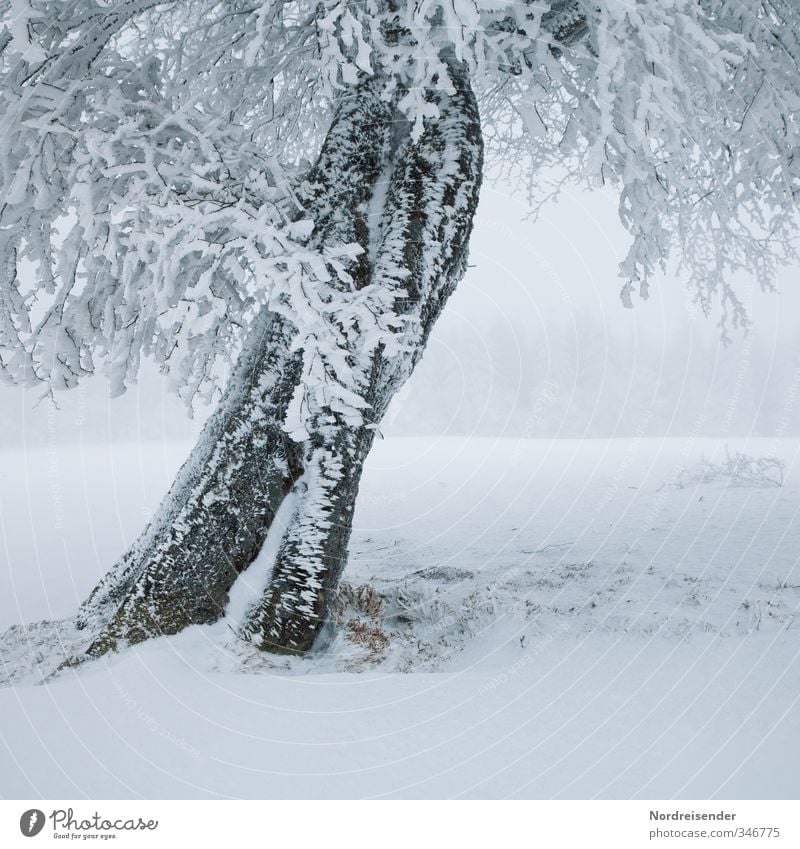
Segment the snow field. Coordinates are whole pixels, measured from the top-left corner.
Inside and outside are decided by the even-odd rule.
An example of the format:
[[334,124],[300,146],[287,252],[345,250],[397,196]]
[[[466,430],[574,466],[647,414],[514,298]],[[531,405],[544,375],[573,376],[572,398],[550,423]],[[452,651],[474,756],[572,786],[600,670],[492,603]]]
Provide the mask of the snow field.
[[[728,440],[727,455],[776,456],[784,462],[784,486],[725,472],[726,443],[702,440],[508,440],[443,438],[386,440],[377,445],[364,478],[335,632],[327,650],[302,661],[274,660],[235,643],[223,623],[141,645],[38,686],[28,681],[0,690],[0,795],[7,797],[491,797],[792,798],[800,791],[799,642],[800,569],[796,566],[800,488],[795,440]],[[0,476],[1,627],[70,615],[157,505],[188,445],[140,444],[33,451],[4,456]]]

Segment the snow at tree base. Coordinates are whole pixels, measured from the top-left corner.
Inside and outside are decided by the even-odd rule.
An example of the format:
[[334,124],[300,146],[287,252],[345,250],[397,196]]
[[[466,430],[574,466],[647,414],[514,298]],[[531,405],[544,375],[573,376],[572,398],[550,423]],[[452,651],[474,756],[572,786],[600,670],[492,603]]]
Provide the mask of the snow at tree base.
[[[575,652],[588,652],[579,667],[604,673],[588,682],[584,733],[608,743],[603,717],[621,754],[637,728],[653,728],[641,712],[625,713],[625,692],[641,693],[640,675],[662,663],[674,683],[679,726],[701,697],[690,671],[697,655],[715,658],[722,697],[739,646],[751,670],[759,657],[769,711],[756,714],[792,739],[795,599],[784,547],[744,560],[730,545],[742,509],[755,545],[760,510],[791,539],[796,504],[791,443],[699,462],[664,476],[655,458],[635,487],[659,487],[629,512],[620,485],[638,459],[607,463],[605,447],[522,443],[517,453],[501,450],[477,491],[488,498],[485,511],[460,503],[460,515],[475,515],[462,547],[445,523],[433,529],[426,519],[449,507],[431,471],[455,448],[404,443],[429,461],[407,533],[384,543],[352,535],[361,477],[391,401],[420,361],[440,315],[467,268],[481,187],[494,179],[514,184],[533,212],[572,186],[615,192],[628,248],[615,258],[624,307],[647,298],[657,275],[675,266],[702,313],[715,317],[724,335],[748,325],[747,298],[736,287],[743,274],[769,290],[779,267],[795,262],[800,187],[800,9],[790,0],[0,0],[0,379],[48,400],[103,374],[118,396],[137,379],[143,360],[153,361],[188,406],[209,402],[215,409],[144,530],[127,531],[99,570],[91,569],[83,547],[76,562],[52,552],[46,583],[75,580],[70,609],[42,605],[0,635],[11,737],[23,738],[22,716],[45,712],[59,691],[69,714],[81,693],[108,700],[110,680],[123,724],[156,745],[176,739],[171,722],[143,707],[138,675],[174,683],[181,705],[197,700],[200,676],[204,708],[228,722],[231,692],[280,712],[307,700],[307,678],[282,673],[320,673],[313,678],[318,711],[350,711],[360,687],[328,702],[319,689],[367,669],[376,701],[415,703],[421,726],[443,714],[437,681],[456,701],[475,698],[476,712],[465,712],[460,736],[502,711],[531,710],[523,747],[547,746],[547,722],[560,722],[557,696],[572,693]],[[184,785],[197,766],[187,760],[185,774],[151,762],[162,779],[159,793],[318,792],[311,783],[280,786],[255,778],[245,789],[224,768],[258,772],[280,752],[257,751],[247,741],[265,740],[264,714],[227,753],[204,729],[181,721],[180,758],[202,752],[215,764],[207,785]],[[707,707],[721,716],[709,741],[716,758],[729,743],[757,759],[756,741],[769,739],[737,698]],[[749,788],[750,782],[720,761],[706,784],[677,786],[669,769],[659,787],[675,792]],[[551,792],[568,794],[572,785],[604,794],[644,784],[579,783],[597,761],[571,765]],[[412,793],[422,772],[348,787],[359,794]],[[696,553],[678,526],[706,515],[708,539],[720,534],[719,548]],[[493,527],[490,516],[510,517],[517,508],[514,474],[531,482],[522,512],[512,528]],[[9,551],[11,581],[28,580],[40,559]],[[88,764],[78,791],[110,795],[110,782]],[[637,645],[661,633],[670,648],[642,665]],[[480,442],[465,447],[458,475],[483,468]],[[122,792],[141,793],[141,764],[131,760]],[[432,786],[432,792],[477,794],[480,781]],[[542,792],[534,783],[491,784],[491,793]],[[371,674],[436,671],[432,688],[417,676],[376,678]],[[783,576],[772,591],[764,559],[774,554]],[[369,764],[336,762],[340,773],[369,776]],[[781,771],[792,745],[763,755]],[[43,792],[42,775],[8,793]],[[311,752],[307,774],[334,769]],[[631,691],[601,684],[632,673]],[[570,758],[570,748],[550,751],[552,769]],[[39,521],[34,503],[6,504]],[[400,740],[387,760],[411,758]],[[565,475],[583,451],[580,474]],[[494,681],[518,694],[503,700]]]
[[[798,798],[800,750],[800,574],[797,557],[800,442],[792,440],[707,440],[675,439],[550,440],[395,438],[378,443],[366,466],[351,545],[351,561],[336,603],[338,634],[328,650],[305,658],[278,658],[237,642],[222,622],[149,642],[61,675],[45,687],[23,683],[0,691],[0,795],[7,797],[360,797],[364,796]],[[33,526],[14,481],[28,477],[31,498],[51,504],[48,450],[2,455],[0,505],[8,535],[8,557],[33,565],[30,570],[0,571],[0,625],[69,615],[115,554],[136,535],[144,507],[156,510],[161,488],[191,444],[141,443],[59,448],[57,480],[77,482],[81,496],[63,503],[58,533],[51,508],[35,514]],[[4,648],[5,667],[25,667],[40,635],[36,630],[20,633],[19,654]],[[776,474],[729,463],[737,457],[777,456],[785,463],[783,487]]]

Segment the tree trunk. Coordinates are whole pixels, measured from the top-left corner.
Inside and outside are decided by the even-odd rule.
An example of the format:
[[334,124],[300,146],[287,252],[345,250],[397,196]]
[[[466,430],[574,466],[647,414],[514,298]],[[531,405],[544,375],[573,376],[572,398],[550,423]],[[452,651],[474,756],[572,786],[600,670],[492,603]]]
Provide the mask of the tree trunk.
[[301,369],[298,355],[290,352],[291,330],[284,319],[264,309],[249,335],[220,406],[208,422],[195,449],[185,463],[157,515],[130,550],[95,589],[79,611],[77,626],[98,634],[87,652],[93,657],[115,647],[120,640],[135,643],[154,635],[177,633],[189,624],[213,622],[222,614],[233,582],[258,554],[280,503],[301,472],[299,448],[281,428]]
[[360,475],[379,423],[392,397],[421,357],[433,324],[466,268],[467,244],[478,199],[482,162],[482,146],[477,108],[465,69],[452,58],[448,63],[453,90],[429,92],[428,99],[439,108],[418,140],[393,103],[384,99],[382,81],[370,78],[343,97],[317,162],[308,179],[306,215],[316,221],[312,243],[317,247],[357,243],[364,249],[347,269],[357,288],[373,283],[403,289],[394,310],[405,319],[401,331],[404,352],[389,354],[380,346],[364,362],[364,339],[353,338],[345,354],[357,367],[358,391],[368,403],[368,424],[357,424],[327,405],[315,411],[306,442],[294,443],[283,430],[287,408],[300,379],[302,354],[290,348],[294,329],[285,317],[265,307],[247,340],[225,395],[155,518],[137,542],[83,604],[78,624],[92,634],[88,656],[164,633],[175,633],[192,623],[211,623],[222,616],[233,581],[259,554],[282,499],[294,486],[298,496],[290,522],[281,540],[269,585],[249,613],[243,632],[263,649],[294,654],[311,649],[326,620],[331,599],[345,563]]
[[[366,395],[375,423],[381,420],[394,394],[411,373],[422,354],[435,321],[466,270],[468,242],[477,205],[482,169],[482,144],[477,106],[464,70],[454,62],[449,63],[454,93],[432,97],[439,110],[439,118],[429,123],[420,140],[415,142],[405,126],[405,138],[391,150],[392,164],[378,247],[369,271],[369,280],[383,283],[401,277],[407,294],[396,311],[408,317],[413,341],[407,358],[387,357],[378,349],[365,378]],[[328,617],[331,598],[344,567],[361,472],[375,432],[338,423],[319,434],[306,449],[302,492],[291,523],[278,552],[270,586],[260,604],[255,607],[244,630],[261,648],[280,653],[301,653],[312,647]]]

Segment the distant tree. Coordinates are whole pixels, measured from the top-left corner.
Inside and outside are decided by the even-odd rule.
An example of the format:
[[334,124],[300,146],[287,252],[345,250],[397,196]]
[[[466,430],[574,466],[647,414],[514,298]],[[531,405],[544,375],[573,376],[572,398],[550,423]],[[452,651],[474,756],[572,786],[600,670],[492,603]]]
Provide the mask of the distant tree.
[[484,167],[518,183],[536,208],[560,188],[542,177],[558,166],[565,179],[618,188],[620,217],[632,239],[621,267],[623,301],[647,292],[648,280],[677,247],[705,311],[716,301],[731,323],[745,319],[729,273],[746,268],[768,286],[775,263],[790,256],[800,180],[800,14],[795,0],[555,0],[549,3],[490,0],[315,2],[266,0],[0,0],[0,187],[0,377],[58,391],[102,370],[116,395],[135,377],[142,356],[156,359],[184,399],[201,395],[219,404],[156,517],[83,605],[74,624],[85,633],[85,656],[221,617],[234,579],[254,560],[285,497],[293,504],[268,585],[246,615],[241,634],[266,650],[293,653],[309,650],[320,633],[343,566],[361,469],[387,405],[422,356],[432,326],[462,275]]

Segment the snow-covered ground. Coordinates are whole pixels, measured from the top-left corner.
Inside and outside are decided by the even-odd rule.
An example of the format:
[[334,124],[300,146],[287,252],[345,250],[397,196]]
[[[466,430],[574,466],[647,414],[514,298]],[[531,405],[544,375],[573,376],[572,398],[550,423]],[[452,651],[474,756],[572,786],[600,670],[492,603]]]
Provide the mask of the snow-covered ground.
[[[148,643],[36,686],[29,680],[0,690],[0,795],[7,797],[494,797],[797,798],[800,793],[800,442],[792,440],[730,440],[723,442],[684,439],[518,440],[441,438],[387,440],[376,445],[363,483],[336,634],[327,651],[305,661],[278,661],[234,647],[219,625]],[[155,509],[188,445],[152,443],[66,448],[0,453],[0,627],[69,616]],[[752,458],[779,457],[786,468],[761,463],[726,464],[738,451]],[[6,676],[21,659],[5,642]]]

